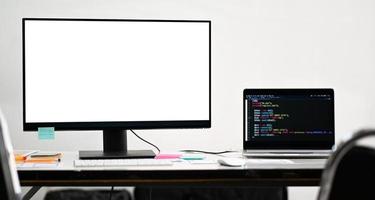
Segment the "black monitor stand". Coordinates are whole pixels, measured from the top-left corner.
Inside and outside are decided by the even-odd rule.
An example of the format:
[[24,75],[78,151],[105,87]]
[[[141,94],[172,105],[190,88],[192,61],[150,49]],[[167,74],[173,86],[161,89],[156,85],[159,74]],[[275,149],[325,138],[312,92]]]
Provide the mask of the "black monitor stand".
[[155,153],[151,150],[127,150],[127,134],[126,130],[110,129],[112,130],[103,130],[103,151],[79,151],[79,158],[82,159],[125,159],[146,158],[155,158]]

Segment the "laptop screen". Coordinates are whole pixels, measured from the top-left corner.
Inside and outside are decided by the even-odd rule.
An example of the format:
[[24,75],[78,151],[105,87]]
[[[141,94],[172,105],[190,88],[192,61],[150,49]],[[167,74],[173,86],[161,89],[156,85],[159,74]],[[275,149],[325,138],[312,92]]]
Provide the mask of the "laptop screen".
[[244,92],[244,149],[331,149],[334,143],[334,93],[332,89],[246,89]]

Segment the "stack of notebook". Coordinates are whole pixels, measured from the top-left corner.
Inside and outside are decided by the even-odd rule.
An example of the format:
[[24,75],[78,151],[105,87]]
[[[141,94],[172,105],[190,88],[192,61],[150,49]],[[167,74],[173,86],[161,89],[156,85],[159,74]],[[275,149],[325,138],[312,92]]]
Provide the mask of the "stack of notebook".
[[54,167],[58,165],[58,164],[61,160],[62,155],[63,154],[59,153],[34,152],[23,153],[15,152],[15,156],[17,167]]

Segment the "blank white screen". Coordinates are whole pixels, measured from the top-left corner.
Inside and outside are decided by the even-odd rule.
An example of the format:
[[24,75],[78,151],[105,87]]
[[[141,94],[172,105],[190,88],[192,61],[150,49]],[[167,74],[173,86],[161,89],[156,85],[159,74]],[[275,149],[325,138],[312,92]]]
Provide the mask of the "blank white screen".
[[25,88],[26,122],[84,122],[107,121],[155,121],[178,120],[209,120],[209,24],[196,22],[162,22],[128,21],[45,21],[25,20]]

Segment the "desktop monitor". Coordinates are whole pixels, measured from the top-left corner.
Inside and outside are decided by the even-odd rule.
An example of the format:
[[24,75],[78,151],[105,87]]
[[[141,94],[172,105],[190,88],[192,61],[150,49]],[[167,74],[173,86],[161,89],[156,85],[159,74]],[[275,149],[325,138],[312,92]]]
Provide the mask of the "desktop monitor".
[[24,18],[22,22],[23,34],[23,125],[24,131],[36,131],[40,127],[52,127],[56,130],[103,130],[103,150],[93,151],[80,151],[80,159],[105,158],[142,158],[153,157],[154,153],[149,150],[127,150],[126,130],[133,129],[192,128],[209,128],[211,124],[211,74],[211,22],[200,20],[146,20],[112,19],[78,19]]

